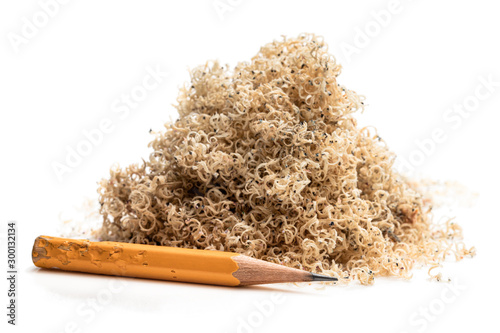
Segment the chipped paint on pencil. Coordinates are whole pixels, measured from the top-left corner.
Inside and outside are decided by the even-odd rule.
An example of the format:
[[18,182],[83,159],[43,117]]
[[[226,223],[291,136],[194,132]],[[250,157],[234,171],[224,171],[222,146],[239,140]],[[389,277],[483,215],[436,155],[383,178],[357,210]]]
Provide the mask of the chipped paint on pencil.
[[231,274],[238,269],[238,265],[231,258],[239,255],[234,253],[176,248],[169,247],[111,242],[91,242],[87,240],[78,240],[43,236],[39,236],[35,241],[32,254],[33,262],[36,266],[44,268],[55,268],[64,270],[102,274],[187,282],[233,286],[239,285],[240,281]]

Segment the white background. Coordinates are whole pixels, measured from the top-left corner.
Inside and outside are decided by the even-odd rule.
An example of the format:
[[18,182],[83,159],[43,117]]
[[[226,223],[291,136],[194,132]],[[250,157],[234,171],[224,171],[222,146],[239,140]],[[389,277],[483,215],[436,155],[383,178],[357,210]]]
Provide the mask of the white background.
[[[11,332],[36,328],[37,332],[127,332],[131,331],[190,332],[378,331],[395,332],[470,332],[486,325],[497,328],[499,290],[498,283],[499,186],[498,165],[500,86],[499,9],[494,1],[401,1],[381,26],[374,17],[393,8],[389,1],[124,1],[70,1],[59,6],[45,23],[39,1],[3,1],[0,6],[1,201],[0,214],[2,241],[0,253],[2,272],[6,272],[6,224],[10,219],[18,222],[18,327],[6,325],[7,286],[5,277],[0,285],[1,325]],[[187,70],[213,58],[232,66],[257,54],[260,46],[283,35],[294,36],[307,31],[322,35],[344,69],[339,81],[367,97],[366,113],[358,115],[361,124],[374,125],[392,150],[406,160],[415,160],[413,173],[441,181],[457,181],[479,195],[474,205],[467,196],[458,201],[453,194],[447,198],[456,206],[447,213],[463,226],[466,243],[477,247],[478,257],[445,265],[443,275],[453,278],[453,285],[428,281],[425,269],[416,272],[412,281],[379,278],[371,288],[357,285],[320,289],[282,285],[235,289],[36,270],[30,259],[32,242],[40,234],[59,235],[62,214],[82,204],[85,198],[95,198],[98,179],[106,177],[113,162],[128,165],[148,156],[149,129],[161,130],[164,122],[177,115],[173,107],[179,86],[189,79]],[[52,167],[55,162],[64,163],[68,147],[73,149],[85,139],[83,131],[95,130],[103,119],[111,119],[114,128],[74,167],[59,180]],[[113,103],[142,83],[149,67],[169,72],[161,84],[124,118],[113,112]],[[475,98],[476,89],[487,92],[481,78],[498,82],[487,97]],[[478,103],[462,116],[446,111],[465,102]],[[441,129],[447,139],[438,143],[429,141],[435,129]],[[35,16],[40,27],[23,37]],[[363,39],[360,34],[368,29],[369,36]],[[430,318],[421,314],[428,309]]]

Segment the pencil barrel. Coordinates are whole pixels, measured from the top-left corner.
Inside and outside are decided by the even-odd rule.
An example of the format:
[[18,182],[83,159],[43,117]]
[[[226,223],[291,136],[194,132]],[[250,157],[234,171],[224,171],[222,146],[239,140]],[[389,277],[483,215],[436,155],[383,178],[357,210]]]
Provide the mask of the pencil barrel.
[[87,240],[80,240],[43,236],[38,236],[35,241],[33,248],[32,257],[33,262],[37,267],[100,274],[164,280],[218,285],[231,286],[238,286],[241,282],[232,275],[238,268],[238,264],[231,258],[239,254],[226,252],[176,248],[159,246],[110,242],[91,242]]

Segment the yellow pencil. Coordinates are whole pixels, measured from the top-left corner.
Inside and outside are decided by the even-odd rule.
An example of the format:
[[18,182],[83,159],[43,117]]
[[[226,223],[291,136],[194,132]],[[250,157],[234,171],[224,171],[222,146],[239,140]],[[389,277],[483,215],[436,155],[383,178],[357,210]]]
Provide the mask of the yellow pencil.
[[38,236],[34,243],[32,255],[33,262],[37,267],[100,274],[196,283],[229,286],[240,286],[260,284],[293,282],[328,281],[337,281],[337,278],[320,275],[267,262],[236,253],[178,248],[137,244],[113,242],[91,242],[87,240],[82,240],[44,236]]

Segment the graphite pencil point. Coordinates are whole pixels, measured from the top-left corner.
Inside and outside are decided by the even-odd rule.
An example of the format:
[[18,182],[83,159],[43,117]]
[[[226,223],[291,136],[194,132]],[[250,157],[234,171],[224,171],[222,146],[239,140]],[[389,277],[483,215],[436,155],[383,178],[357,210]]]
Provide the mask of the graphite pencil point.
[[334,277],[327,276],[313,273],[311,273],[312,277],[312,281],[331,281],[333,282],[338,281],[338,278]]

